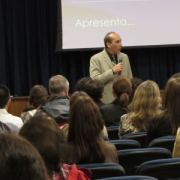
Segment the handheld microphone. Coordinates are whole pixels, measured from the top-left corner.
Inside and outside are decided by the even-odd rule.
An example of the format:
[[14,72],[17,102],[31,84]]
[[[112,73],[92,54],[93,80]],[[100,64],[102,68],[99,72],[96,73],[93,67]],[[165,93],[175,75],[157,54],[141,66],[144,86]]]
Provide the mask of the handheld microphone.
[[[120,54],[118,57],[118,63],[122,63],[123,61],[123,56]],[[118,72],[118,75],[121,75],[121,72]]]

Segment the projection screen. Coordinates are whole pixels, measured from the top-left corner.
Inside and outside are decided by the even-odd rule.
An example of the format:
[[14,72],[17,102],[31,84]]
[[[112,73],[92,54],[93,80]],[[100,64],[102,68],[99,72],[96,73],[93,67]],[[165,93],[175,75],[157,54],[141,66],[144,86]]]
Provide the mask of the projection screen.
[[180,44],[180,19],[180,9],[179,11],[180,4],[180,0],[61,0],[62,26],[62,49],[72,49],[93,48],[97,48],[104,47],[103,40],[104,36],[109,32],[113,31],[118,33],[121,36],[123,45],[124,47],[135,46],[167,45],[175,45]]

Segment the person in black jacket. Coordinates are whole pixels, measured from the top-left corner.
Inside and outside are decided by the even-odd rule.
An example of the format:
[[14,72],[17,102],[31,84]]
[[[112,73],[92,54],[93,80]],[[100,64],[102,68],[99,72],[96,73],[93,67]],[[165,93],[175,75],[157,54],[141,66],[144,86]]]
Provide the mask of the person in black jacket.
[[47,100],[36,113],[37,114],[44,112],[48,114],[49,116],[53,117],[58,124],[60,126],[67,123],[68,118],[69,114],[69,96],[68,98],[69,90],[69,83],[67,79],[64,76],[60,75],[56,75],[52,77],[51,77],[49,81],[49,91],[52,97]]
[[106,126],[119,126],[119,123],[120,117],[128,112],[128,108],[127,108],[130,94],[132,89],[130,80],[127,77],[123,76],[118,76],[114,81],[112,89],[113,89],[112,92],[115,98],[112,102],[101,107],[100,109],[102,113],[105,123]]

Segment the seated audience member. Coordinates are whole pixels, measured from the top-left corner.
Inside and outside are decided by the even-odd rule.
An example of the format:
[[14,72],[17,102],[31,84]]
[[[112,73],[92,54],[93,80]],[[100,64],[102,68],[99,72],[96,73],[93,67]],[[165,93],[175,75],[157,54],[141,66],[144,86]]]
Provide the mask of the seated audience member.
[[[100,81],[96,80],[93,80],[89,79],[85,86],[85,84],[82,86],[84,87],[78,88],[85,92],[93,99],[92,96],[96,99],[97,103],[95,101],[95,100],[94,101],[97,105],[98,102],[100,105],[100,97],[102,97],[103,87],[101,82]],[[103,139],[108,140],[108,135],[107,131],[106,126],[103,126],[103,130],[100,132],[102,133],[100,133],[103,138]],[[61,128],[63,132],[66,137],[68,136],[69,124],[66,124],[60,127]],[[91,89],[92,90],[87,90],[87,89]],[[89,93],[89,94],[87,93],[88,91]],[[103,101],[102,103],[104,104]],[[100,84],[98,83],[100,82]],[[99,102],[98,100],[99,98]]]
[[85,87],[87,82],[91,80],[93,80],[89,77],[84,77],[80,79],[79,79],[75,85],[74,90],[74,92],[79,91],[83,91],[87,88]]
[[127,113],[128,111],[127,104],[128,106],[129,99],[129,95],[131,92],[131,84],[130,80],[126,77],[122,76],[118,76],[114,81],[113,85],[112,89],[113,88],[112,92],[115,98],[115,100],[109,104],[100,107],[105,123],[106,126],[119,126],[119,120],[122,115]]
[[170,78],[180,78],[180,72],[176,73]]
[[175,143],[174,142],[174,147],[172,155],[174,158],[180,158],[180,126],[177,131]]
[[130,79],[132,87],[132,91],[130,95],[129,96],[129,103],[130,105],[132,101],[136,90],[137,88],[143,81],[142,79],[135,77],[134,77]]
[[52,97],[47,100],[40,108],[36,113],[37,114],[44,112],[48,114],[49,116],[53,117],[58,124],[60,126],[67,123],[69,111],[69,99],[68,95],[69,89],[69,83],[67,79],[63,76],[61,75],[58,75],[51,77],[49,81],[49,91]]
[[48,94],[46,88],[44,86],[40,85],[36,85],[32,87],[30,91],[29,98],[29,103],[22,113],[21,114],[21,119],[25,122],[29,120],[36,112],[40,107],[47,99]]
[[[87,93],[93,100],[97,105],[98,107],[102,107],[100,106],[105,105],[101,100],[103,96],[104,85],[99,81],[97,80],[93,80],[89,77],[84,77],[77,81],[77,82],[75,86],[75,91],[83,91]],[[102,139],[108,140],[108,135],[106,127],[104,125],[103,131],[102,129],[101,136],[104,138]],[[69,125],[67,124],[65,124],[62,128],[64,134],[67,136],[68,132]]]
[[[105,140],[109,140],[108,135],[107,129],[105,125],[104,124],[103,129],[100,133],[100,136]],[[60,129],[61,129],[63,133],[66,138],[68,137],[69,125],[70,124],[66,124],[60,127]]]
[[7,112],[8,108],[10,105],[11,101],[10,97],[10,93],[9,89],[5,86],[1,84],[0,85],[0,121],[4,123],[11,123],[19,128],[23,125],[23,121],[19,117],[15,116],[12,115]]
[[41,157],[37,151],[28,141],[21,137],[20,136],[9,133],[0,133],[0,179],[5,180],[48,180],[48,178],[45,166],[43,161]]
[[154,139],[160,137],[170,135],[175,135],[177,132],[177,130],[180,126],[180,120],[179,122],[180,113],[179,108],[180,110],[180,78],[170,78],[166,84],[163,96],[162,106],[163,112],[159,115],[153,118],[152,119],[150,122],[147,133],[147,145]]
[[99,107],[101,107],[102,106],[106,104],[101,101],[103,99],[103,95],[104,87],[103,83],[98,80],[94,79],[93,80],[89,80],[86,84],[86,87],[85,91],[93,100],[97,105]]
[[159,105],[161,102],[160,91],[158,85],[153,81],[148,80],[139,85],[135,92],[134,97],[131,104],[131,112],[122,116],[121,116],[119,128],[119,137],[127,133],[136,132],[140,132],[147,131],[150,121],[153,117],[159,114],[160,114]]
[[35,148],[36,148],[42,157],[44,161],[47,171],[50,180],[60,180],[73,179],[73,177],[78,180],[79,179],[85,180],[89,179],[83,172],[77,169],[75,164],[71,165],[63,164],[61,164],[61,151],[62,151],[61,147],[64,142],[64,137],[62,132],[59,128],[55,121],[45,113],[41,113],[43,114],[36,115],[31,118],[28,122],[24,124],[20,131],[20,135],[25,138],[30,142],[32,143]]
[[71,96],[70,105],[69,121],[68,140],[68,144],[64,148],[63,153],[64,151],[63,162],[71,164],[72,163],[92,163],[111,162],[118,163],[117,151],[114,145],[108,142],[103,140],[100,136],[100,132],[102,131],[104,123],[99,108],[93,101],[86,93],[81,91],[77,91]]
[[4,123],[0,121],[0,132],[2,133],[7,132],[11,132],[17,134],[19,133],[20,128],[19,128],[15,125],[11,123]]

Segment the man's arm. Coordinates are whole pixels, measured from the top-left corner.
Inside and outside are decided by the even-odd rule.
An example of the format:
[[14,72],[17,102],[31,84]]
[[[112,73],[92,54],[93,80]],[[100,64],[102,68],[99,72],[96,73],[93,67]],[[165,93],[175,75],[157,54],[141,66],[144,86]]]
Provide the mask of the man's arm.
[[112,81],[114,78],[114,74],[111,68],[108,69],[104,72],[102,72],[102,69],[101,64],[97,58],[96,57],[92,57],[90,60],[90,76],[92,79],[96,79],[100,81],[105,84],[106,83],[109,81]]

